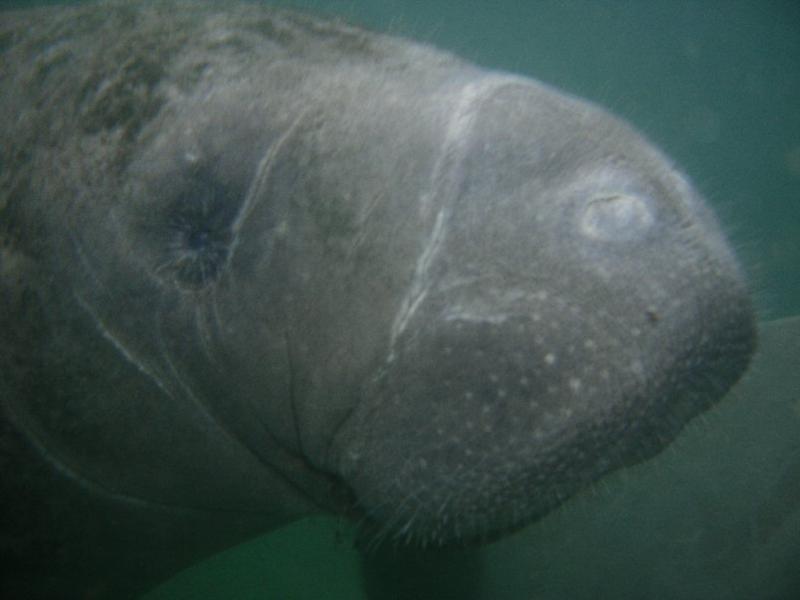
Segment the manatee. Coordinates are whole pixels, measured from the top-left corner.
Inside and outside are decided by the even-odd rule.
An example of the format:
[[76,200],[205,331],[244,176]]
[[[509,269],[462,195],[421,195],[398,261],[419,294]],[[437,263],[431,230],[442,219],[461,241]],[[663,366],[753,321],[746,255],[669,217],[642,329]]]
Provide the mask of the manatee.
[[643,461],[665,448],[687,422],[716,403],[744,372],[755,347],[756,325],[745,277],[707,204],[673,164],[630,126],[602,109],[525,77],[482,69],[431,47],[325,20],[254,5],[165,0],[110,3],[4,13],[0,27],[0,130],[4,141],[0,156],[0,357],[3,597],[132,598],[196,560],[304,515],[325,512],[356,520],[370,545],[445,547],[489,541],[536,520],[611,471]]

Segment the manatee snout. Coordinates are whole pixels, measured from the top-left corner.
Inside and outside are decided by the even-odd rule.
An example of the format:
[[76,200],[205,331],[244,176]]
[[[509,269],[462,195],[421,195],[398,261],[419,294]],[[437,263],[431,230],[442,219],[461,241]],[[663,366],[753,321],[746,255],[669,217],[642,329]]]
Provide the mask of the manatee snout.
[[638,315],[615,316],[540,295],[513,315],[479,320],[449,315],[446,307],[399,343],[392,360],[363,390],[364,399],[341,437],[349,441],[338,448],[340,469],[369,519],[387,536],[425,544],[489,538],[542,516],[580,489],[613,469],[647,459],[668,444],[690,418],[707,408],[733,384],[746,365],[754,343],[753,322],[747,313],[721,309],[692,324],[680,315],[658,317],[643,308]]
[[[745,370],[755,345],[754,316],[742,275],[714,220],[690,185],[650,146],[622,124],[581,107],[561,124],[563,136],[537,144],[537,126],[521,104],[515,112],[494,96],[477,112],[461,162],[454,167],[458,193],[451,210],[443,209],[427,243],[432,250],[410,287],[410,298],[396,321],[389,356],[361,389],[360,402],[333,445],[337,471],[352,488],[361,509],[382,535],[427,544],[488,538],[536,519],[609,471],[644,460],[664,448],[689,420],[719,400]],[[570,129],[580,125],[604,132],[600,141]]]

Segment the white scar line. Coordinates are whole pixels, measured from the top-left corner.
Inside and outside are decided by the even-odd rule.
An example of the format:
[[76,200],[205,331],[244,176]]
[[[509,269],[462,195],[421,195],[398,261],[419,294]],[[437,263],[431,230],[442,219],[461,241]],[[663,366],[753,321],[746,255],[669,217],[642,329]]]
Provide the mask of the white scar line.
[[122,341],[117,338],[106,326],[100,317],[84,299],[75,293],[75,298],[83,310],[91,317],[102,337],[108,341],[123,357],[123,358],[149,379],[163,392],[168,396],[172,396],[155,373],[151,372],[125,345]]
[[455,167],[465,154],[470,133],[473,127],[481,101],[505,85],[520,82],[519,78],[507,75],[485,77],[469,83],[461,88],[445,132],[442,148],[432,172],[430,188],[420,196],[420,210],[423,220],[430,210],[430,204],[437,198],[442,198],[442,205],[437,213],[431,233],[418,258],[412,281],[396,315],[391,331],[389,355],[387,361],[391,362],[394,358],[394,349],[396,341],[406,328],[409,322],[427,295],[430,287],[429,271],[434,258],[442,246],[446,231],[445,225],[450,213],[449,205],[453,198],[457,182],[455,175],[457,171]]
[[408,292],[404,298],[393,325],[391,335],[389,361],[393,360],[393,349],[397,338],[405,329],[409,321],[427,295],[428,291],[427,273],[430,267],[431,262],[443,240],[444,222],[444,208],[438,212],[431,235],[417,262],[414,277]]

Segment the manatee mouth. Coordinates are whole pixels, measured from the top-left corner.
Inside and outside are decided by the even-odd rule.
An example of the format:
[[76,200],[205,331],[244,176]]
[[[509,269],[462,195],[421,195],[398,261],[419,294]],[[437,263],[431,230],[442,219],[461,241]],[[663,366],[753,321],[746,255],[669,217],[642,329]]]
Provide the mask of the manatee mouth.
[[577,311],[566,303],[548,297],[547,306],[556,305],[560,319],[544,319],[535,308],[501,318],[475,319],[441,310],[427,320],[429,326],[404,336],[390,360],[364,388],[364,400],[336,442],[337,471],[353,490],[377,537],[425,545],[487,540],[539,518],[609,471],[647,459],[665,447],[689,420],[719,400],[744,371],[755,344],[754,322],[748,305],[736,302],[699,323],[694,315],[660,315],[649,309],[629,317],[624,329],[617,318],[598,310],[592,320],[563,318]]

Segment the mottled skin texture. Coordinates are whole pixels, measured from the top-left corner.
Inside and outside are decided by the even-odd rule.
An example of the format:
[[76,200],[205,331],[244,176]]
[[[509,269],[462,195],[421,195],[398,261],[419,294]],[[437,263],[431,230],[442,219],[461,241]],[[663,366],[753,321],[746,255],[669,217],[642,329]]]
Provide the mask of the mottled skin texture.
[[645,459],[664,447],[688,420],[717,401],[745,369],[754,346],[753,312],[738,268],[703,200],[663,156],[626,125],[595,107],[527,79],[479,69],[433,49],[337,24],[248,6],[126,2],[117,5],[3,14],[0,32],[0,132],[4,141],[0,165],[2,468],[3,595],[127,598],[203,555],[311,511],[337,511],[363,519],[377,535],[426,545],[486,539],[538,518],[607,471]]

